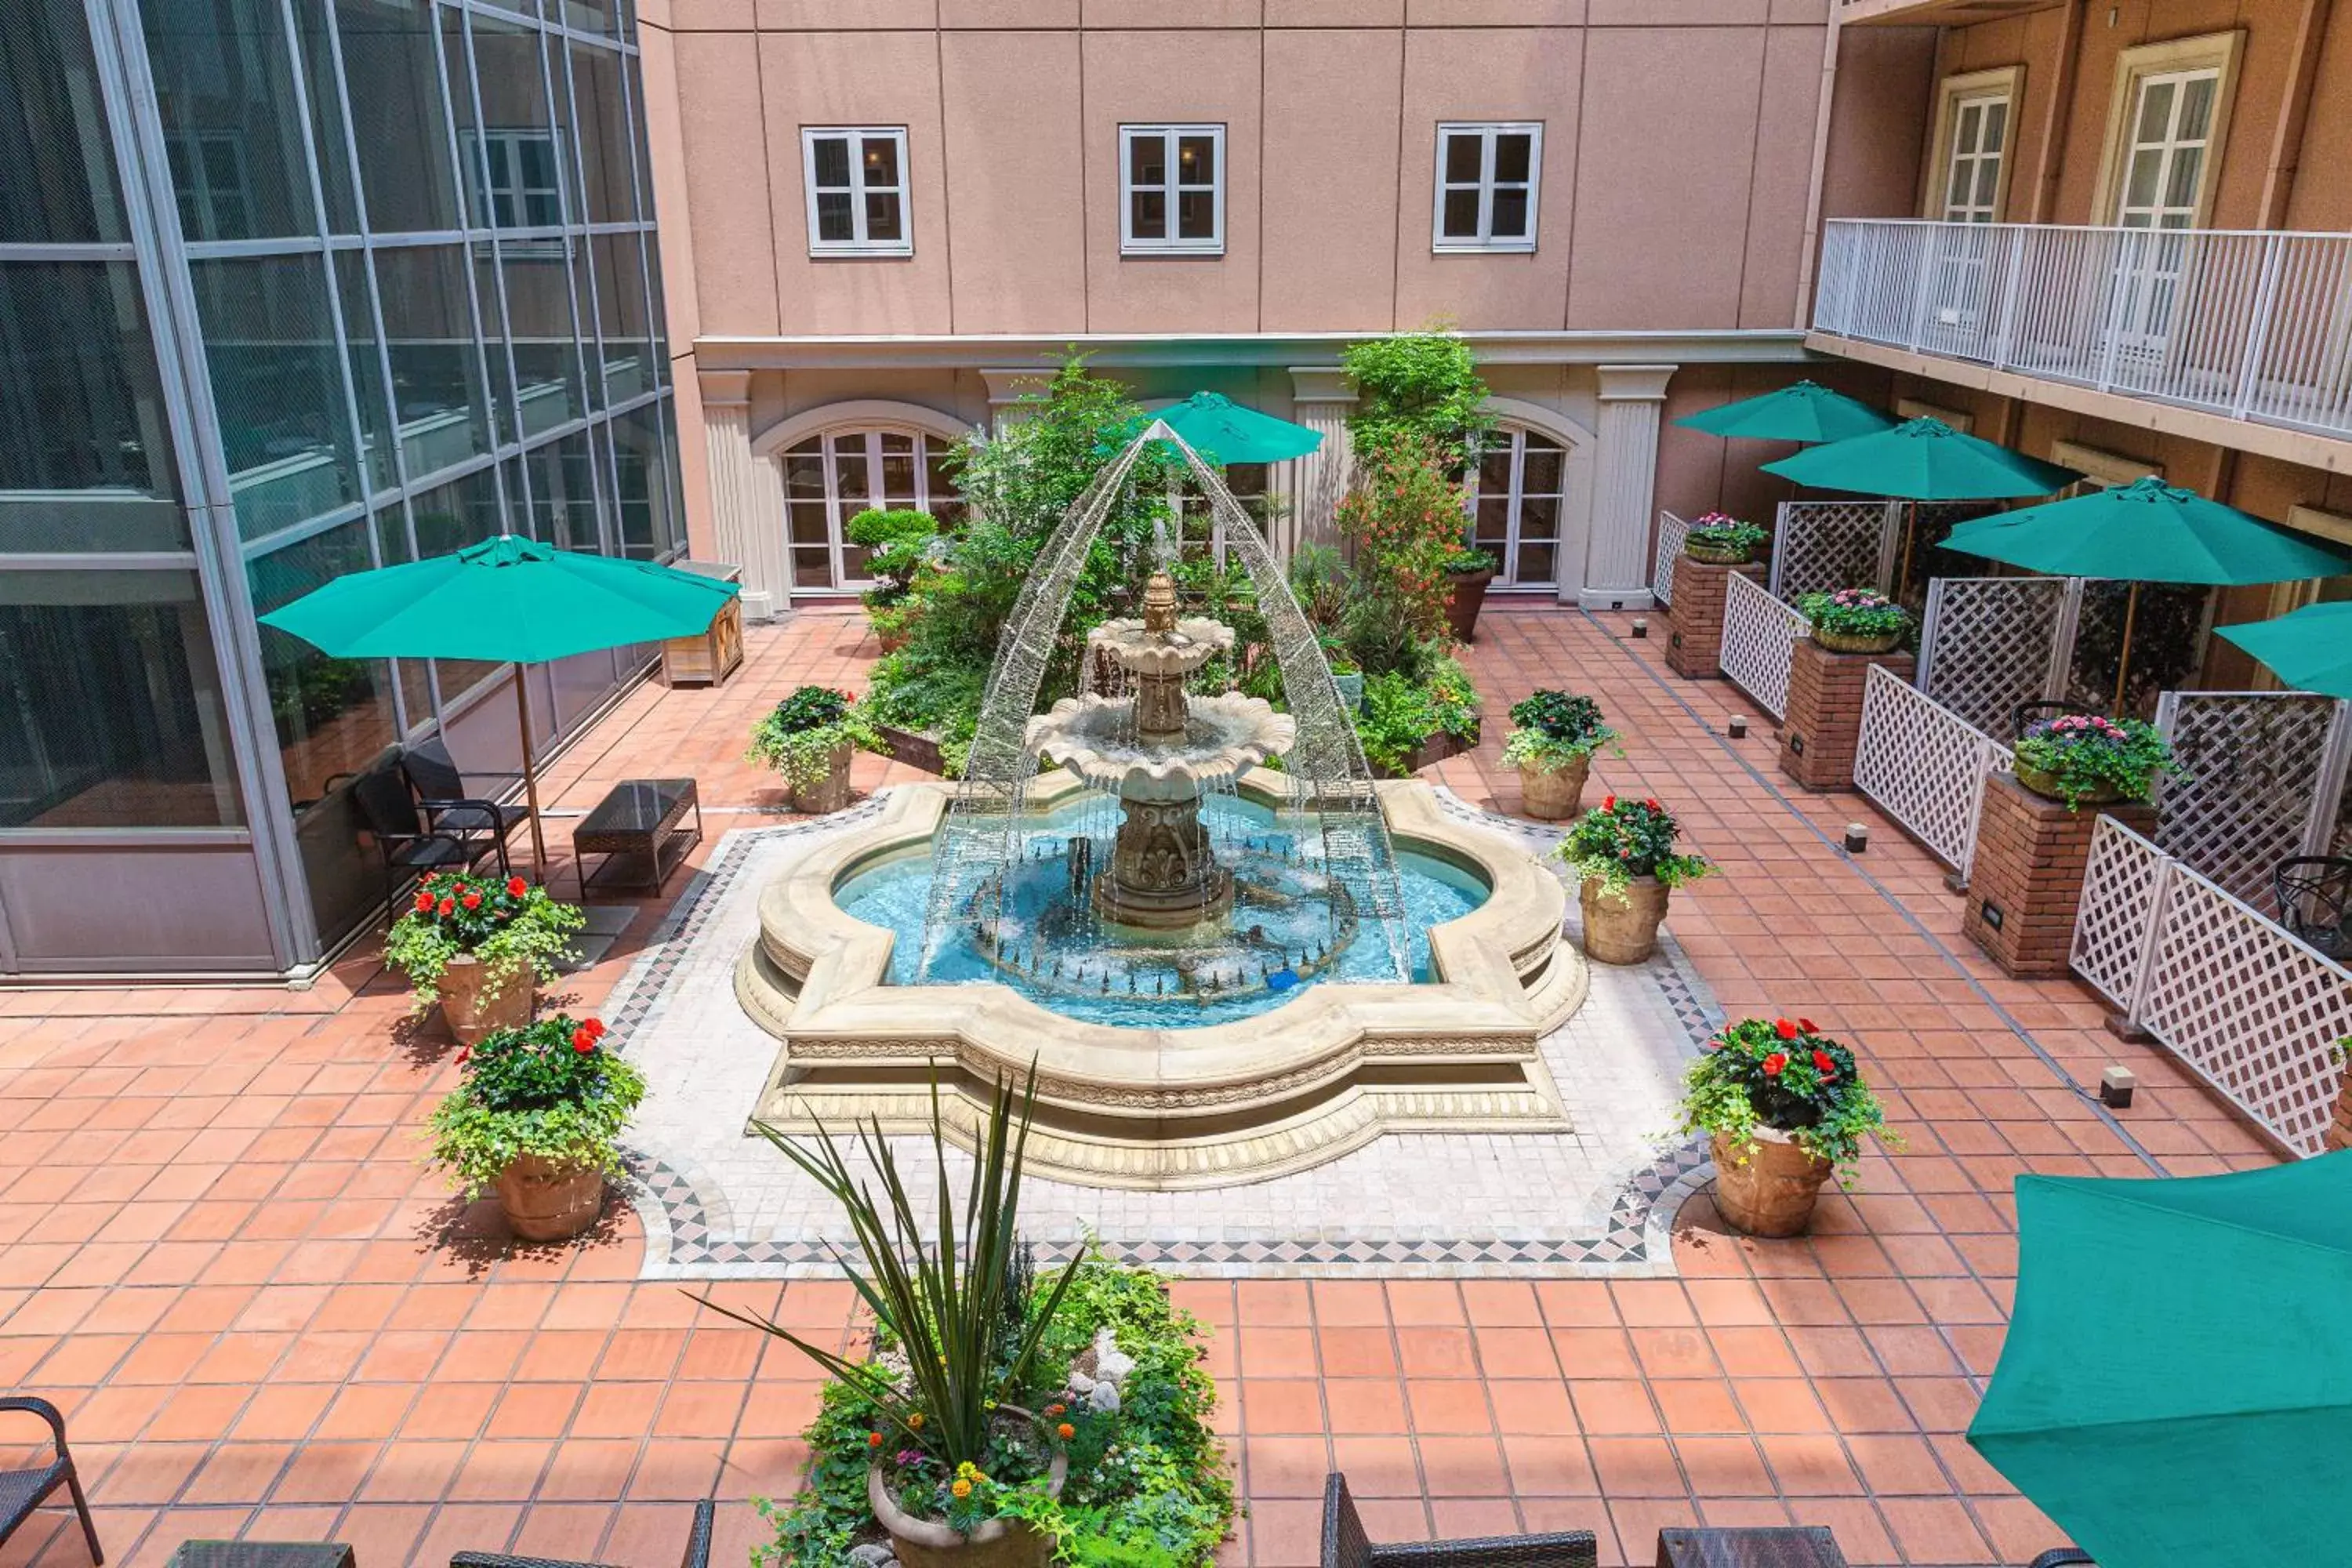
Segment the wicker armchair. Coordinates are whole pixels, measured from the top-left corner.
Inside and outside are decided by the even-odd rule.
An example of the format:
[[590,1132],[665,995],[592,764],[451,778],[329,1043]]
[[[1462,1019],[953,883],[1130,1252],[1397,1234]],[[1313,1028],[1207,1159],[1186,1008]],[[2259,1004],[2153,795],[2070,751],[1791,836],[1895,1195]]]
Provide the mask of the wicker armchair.
[[84,1532],[93,1563],[104,1563],[104,1556],[68,1444],[63,1415],[53,1404],[32,1395],[0,1396],[0,1411],[38,1415],[50,1427],[56,1458],[48,1466],[32,1469],[0,1471],[0,1542],[5,1542],[59,1486],[67,1488]]
[[1369,1542],[1342,1475],[1333,1473],[1327,1479],[1321,1555],[1322,1568],[1597,1568],[1597,1539],[1591,1531],[1411,1544],[1378,1545]]
[[2038,1555],[2032,1562],[2029,1568],[2069,1568],[2073,1565],[2082,1565],[2085,1568],[2095,1568],[2095,1559],[2078,1548],[2070,1546],[2047,1551]]
[[[450,1568],[599,1568],[599,1565],[544,1559],[469,1552],[457,1553],[450,1559]],[[681,1568],[709,1568],[715,1510],[715,1502],[708,1499],[697,1503]]]

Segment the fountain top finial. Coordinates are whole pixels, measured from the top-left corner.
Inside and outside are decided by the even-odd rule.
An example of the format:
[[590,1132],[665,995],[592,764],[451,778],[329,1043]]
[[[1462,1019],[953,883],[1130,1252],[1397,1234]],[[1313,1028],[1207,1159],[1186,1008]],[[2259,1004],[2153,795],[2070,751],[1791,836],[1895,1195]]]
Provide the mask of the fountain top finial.
[[1178,596],[1172,578],[1164,571],[1157,571],[1147,580],[1142,595],[1142,630],[1147,636],[1164,640],[1175,637],[1177,626]]

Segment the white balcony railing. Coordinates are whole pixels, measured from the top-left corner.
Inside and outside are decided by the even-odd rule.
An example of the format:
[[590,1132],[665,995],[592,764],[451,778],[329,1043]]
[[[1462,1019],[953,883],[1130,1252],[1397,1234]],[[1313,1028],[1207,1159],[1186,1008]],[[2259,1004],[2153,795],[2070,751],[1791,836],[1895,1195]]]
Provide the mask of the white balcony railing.
[[1956,224],[1894,220],[1832,220],[1826,226],[1813,331],[2328,436],[2352,436],[2352,234]]

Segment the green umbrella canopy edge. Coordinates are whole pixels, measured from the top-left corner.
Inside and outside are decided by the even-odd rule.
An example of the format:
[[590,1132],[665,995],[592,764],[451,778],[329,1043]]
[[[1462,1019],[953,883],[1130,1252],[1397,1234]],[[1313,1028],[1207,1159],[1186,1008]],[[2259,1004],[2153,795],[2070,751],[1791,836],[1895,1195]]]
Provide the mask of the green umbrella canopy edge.
[[2230,586],[2301,580],[2352,573],[2352,558],[2222,503],[2150,477],[2136,482],[1963,523],[1945,541],[1945,548],[2051,574],[2122,581]]
[[1307,455],[1318,449],[1324,437],[1321,433],[1234,403],[1221,395],[1202,391],[1145,417],[1139,430],[1156,419],[1167,425],[1187,446],[1219,464],[1277,462]]
[[2352,700],[2352,603],[2329,602],[2311,605],[2275,619],[2215,628],[2218,635],[2250,653],[2291,688]]
[[1874,408],[1808,379],[1769,392],[1706,409],[1673,420],[1674,425],[1725,437],[1816,444],[1838,441],[1893,428],[1896,421]]
[[2000,500],[2046,495],[2082,478],[2076,471],[2018,453],[1958,431],[1939,420],[1923,416],[1883,431],[1822,445],[1761,466],[1763,469],[1809,487],[1913,500]]

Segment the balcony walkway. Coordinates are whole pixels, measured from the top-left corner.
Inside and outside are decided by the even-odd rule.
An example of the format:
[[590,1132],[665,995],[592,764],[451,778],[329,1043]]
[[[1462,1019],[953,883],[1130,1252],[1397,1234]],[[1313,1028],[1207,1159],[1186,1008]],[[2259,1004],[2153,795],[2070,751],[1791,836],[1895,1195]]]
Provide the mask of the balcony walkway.
[[[1727,686],[1665,676],[1660,642],[1626,640],[1627,616],[1490,607],[1471,662],[1493,715],[1481,750],[1437,770],[1466,799],[1509,811],[1517,793],[1498,764],[1505,706],[1539,683],[1593,690],[1624,736],[1625,756],[1598,758],[1594,791],[1644,792],[1674,806],[1723,872],[1678,895],[1670,930],[1730,1012],[1803,1013],[1858,1046],[1910,1148],[1867,1161],[1857,1193],[1827,1197],[1812,1238],[1762,1244],[1727,1237],[1703,1196],[1684,1208],[1673,1279],[1282,1279],[1186,1281],[1180,1297],[1216,1329],[1211,1353],[1249,1512],[1228,1555],[1233,1563],[1310,1563],[1322,1474],[1344,1468],[1376,1535],[1396,1540],[1582,1526],[1599,1531],[1605,1563],[1647,1563],[1661,1524],[1830,1524],[1854,1564],[2021,1563],[2059,1538],[1959,1438],[1998,1351],[2015,1266],[2008,1184],[2016,1173],[2197,1173],[2266,1161],[2261,1144],[2153,1049],[2114,1041],[2078,985],[2005,981],[1957,937],[1960,910],[1930,859],[1883,823],[1858,861],[1834,847],[1864,802],[1783,788],[1766,722],[1741,742],[1718,739],[1721,718],[1749,710]],[[715,1563],[740,1563],[761,1527],[745,1499],[793,1489],[817,1386],[798,1353],[701,1313],[669,1282],[636,1282],[644,1237],[629,1212],[582,1247],[510,1250],[416,1165],[421,1121],[455,1074],[446,1042],[402,1028],[403,990],[360,957],[312,988],[0,992],[0,1389],[42,1392],[64,1405],[111,1563],[158,1564],[186,1536],[346,1539],[370,1568],[482,1547],[644,1565],[674,1562],[692,1500],[715,1491],[724,1501]],[[739,761],[751,719],[803,679],[856,685],[875,647],[856,617],[814,613],[750,637],[747,668],[721,690],[639,689],[560,763],[549,800],[577,812],[625,774],[694,773],[711,831],[772,821],[773,781]],[[838,1281],[722,1283],[721,1295],[811,1330],[849,1330],[851,1294]],[[48,1513],[0,1552],[0,1568],[86,1562],[65,1514]],[[579,1005],[601,1002],[660,917],[647,905],[610,954],[570,984]],[[2116,1123],[2077,1090],[2118,1059],[2140,1074],[2139,1100]],[[862,789],[909,773],[861,756]]]

